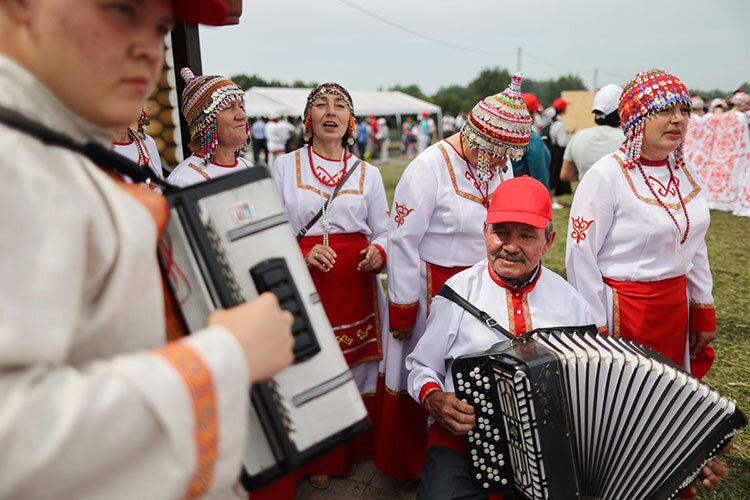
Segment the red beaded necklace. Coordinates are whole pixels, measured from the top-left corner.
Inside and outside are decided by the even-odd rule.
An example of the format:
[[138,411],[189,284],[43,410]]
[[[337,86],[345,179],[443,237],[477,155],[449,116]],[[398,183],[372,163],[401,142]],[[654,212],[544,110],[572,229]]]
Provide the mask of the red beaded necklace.
[[[330,187],[334,187],[338,185],[345,176],[347,168],[347,162],[346,151],[344,151],[343,166],[339,172],[333,176],[330,176],[321,166],[315,167],[313,163],[313,148],[308,144],[308,154],[310,167],[313,174],[321,183]],[[321,173],[317,173],[319,169]]]
[[[489,208],[490,203],[489,198],[489,182],[485,186],[485,191],[483,192],[481,188],[481,183],[477,181],[475,177],[472,172],[472,167],[466,157],[463,144],[463,140],[459,138],[462,160],[463,158],[467,165],[467,170],[466,174],[468,178],[472,181],[475,187],[479,192],[482,198],[482,203],[485,208]],[[490,178],[492,178],[492,172]]]
[[128,128],[128,135],[135,144],[138,151],[138,164],[145,167],[149,167],[150,163],[149,159],[140,140],[132,129]]
[[[674,216],[668,208],[657,195],[656,191],[648,180],[642,168],[642,163],[649,165],[661,165],[661,162],[651,162],[642,158],[638,163],[638,168],[644,180],[650,191],[659,204],[667,213],[672,220],[677,229],[678,233],[680,232],[679,224]],[[690,223],[688,213],[680,191],[679,187],[667,158],[666,166],[670,174],[669,182],[674,184],[677,195],[686,218],[686,228],[681,240],[679,241],[680,245],[684,245],[687,239],[690,227]]]

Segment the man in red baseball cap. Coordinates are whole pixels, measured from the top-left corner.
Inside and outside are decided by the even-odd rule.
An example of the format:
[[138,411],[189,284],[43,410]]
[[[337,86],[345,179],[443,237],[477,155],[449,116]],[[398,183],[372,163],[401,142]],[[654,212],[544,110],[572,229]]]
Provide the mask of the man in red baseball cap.
[[[508,331],[517,336],[533,328],[591,324],[593,319],[585,299],[560,276],[542,266],[541,260],[554,241],[551,200],[546,187],[535,179],[525,176],[506,180],[495,190],[484,225],[484,233],[487,258],[450,278],[446,284],[462,297],[481,310],[486,312]],[[409,394],[425,407],[435,421],[430,428],[428,451],[420,477],[418,498],[481,498],[483,493],[474,485],[467,462],[464,435],[475,426],[475,409],[455,396],[451,369],[453,361],[459,356],[486,350],[500,340],[496,331],[479,321],[456,303],[438,295],[432,299],[426,330],[414,350],[406,359]]]
[[227,13],[221,0],[4,0],[0,2],[0,169],[4,173],[0,193],[0,342],[0,498],[59,499],[108,498],[167,499],[232,497],[247,444],[249,391],[252,383],[266,379],[293,361],[292,314],[281,310],[274,295],[264,294],[250,302],[211,314],[206,327],[166,345],[167,317],[155,244],[170,212],[163,196],[102,169],[78,150],[46,145],[28,130],[17,130],[9,117],[19,116],[53,131],[75,143],[106,151],[112,144],[112,129],[134,123],[161,73],[165,39],[177,18],[193,23],[223,24]]

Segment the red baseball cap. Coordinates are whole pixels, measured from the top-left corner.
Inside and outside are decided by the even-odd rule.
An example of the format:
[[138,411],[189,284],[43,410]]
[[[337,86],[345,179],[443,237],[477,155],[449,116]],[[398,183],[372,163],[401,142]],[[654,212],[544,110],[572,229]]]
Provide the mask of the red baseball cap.
[[571,104],[571,102],[563,100],[562,98],[558,98],[553,101],[552,106],[555,110],[560,111],[564,110],[567,106]]
[[227,17],[227,7],[224,1],[220,0],[172,0],[174,16],[179,19],[192,24],[200,24],[216,26],[221,26],[225,24]]
[[538,228],[546,228],[553,217],[550,195],[546,187],[540,181],[528,176],[523,176],[516,178],[512,178],[501,183],[494,193],[488,212],[486,223],[491,224],[509,222],[516,222],[526,224]]
[[536,96],[530,93],[522,93],[521,96],[529,112],[532,113],[538,110],[540,107],[538,100]]

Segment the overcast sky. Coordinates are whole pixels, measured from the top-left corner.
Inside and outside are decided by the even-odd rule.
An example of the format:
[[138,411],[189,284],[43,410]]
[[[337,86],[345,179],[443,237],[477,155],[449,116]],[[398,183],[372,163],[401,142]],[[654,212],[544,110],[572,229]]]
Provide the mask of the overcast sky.
[[350,90],[371,90],[415,83],[429,96],[442,86],[469,83],[483,68],[497,66],[516,71],[518,46],[522,47],[521,68],[525,76],[539,80],[571,73],[580,76],[590,89],[594,84],[594,71],[598,68],[598,88],[608,83],[623,84],[639,71],[659,67],[680,77],[689,88],[733,90],[750,78],[750,0],[568,0],[283,0],[245,0],[239,26],[200,29],[204,74],[255,74],[267,80],[337,81]]

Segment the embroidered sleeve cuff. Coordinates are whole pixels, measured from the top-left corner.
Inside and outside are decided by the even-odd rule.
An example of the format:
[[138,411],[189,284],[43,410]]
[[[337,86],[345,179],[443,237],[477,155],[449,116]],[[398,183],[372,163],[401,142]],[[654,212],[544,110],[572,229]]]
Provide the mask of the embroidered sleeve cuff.
[[713,304],[704,304],[690,302],[690,325],[689,327],[691,331],[716,331],[716,322],[715,309]]
[[377,249],[380,254],[381,260],[381,267],[376,271],[379,273],[385,268],[387,261],[387,255],[385,250],[378,244],[374,244],[375,248]]
[[604,335],[608,335],[608,326],[606,325],[601,325],[603,326],[598,326],[597,329],[599,333]]
[[389,313],[390,329],[392,330],[413,328],[415,323],[418,306],[418,302],[406,304],[400,304],[389,301]]
[[441,387],[437,383],[433,382],[429,382],[425,384],[421,387],[419,399],[421,404],[424,404],[425,398],[434,392],[438,391],[442,391]]

